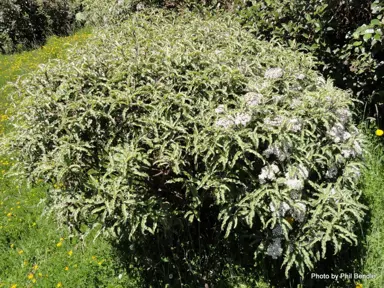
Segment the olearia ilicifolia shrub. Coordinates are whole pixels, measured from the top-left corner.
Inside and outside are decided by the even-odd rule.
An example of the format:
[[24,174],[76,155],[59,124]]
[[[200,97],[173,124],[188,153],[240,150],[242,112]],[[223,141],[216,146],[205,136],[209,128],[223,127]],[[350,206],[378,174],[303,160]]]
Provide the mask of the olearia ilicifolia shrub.
[[[54,211],[60,221],[68,224],[74,232],[85,233],[93,228],[117,240],[126,235],[133,242],[147,236],[172,231],[176,225],[179,233],[202,220],[201,235],[211,235],[211,231],[218,230],[223,240],[236,231],[246,231],[257,238],[252,244],[256,256],[282,262],[287,276],[292,268],[302,275],[324,256],[328,248],[337,253],[345,243],[358,243],[354,229],[363,216],[365,207],[358,202],[361,194],[358,183],[365,139],[351,121],[353,101],[348,93],[336,88],[313,70],[314,60],[309,56],[258,40],[239,26],[229,14],[205,18],[186,12],[178,16],[157,10],[148,10],[134,15],[119,27],[100,30],[85,48],[74,48],[67,60],[53,62],[14,84],[13,101],[17,103],[12,120],[14,131],[3,143],[3,151],[14,155],[18,162],[13,168],[13,175],[27,176],[31,184],[40,179],[52,184],[47,194],[49,211]],[[219,226],[210,226],[199,217],[209,212]]]

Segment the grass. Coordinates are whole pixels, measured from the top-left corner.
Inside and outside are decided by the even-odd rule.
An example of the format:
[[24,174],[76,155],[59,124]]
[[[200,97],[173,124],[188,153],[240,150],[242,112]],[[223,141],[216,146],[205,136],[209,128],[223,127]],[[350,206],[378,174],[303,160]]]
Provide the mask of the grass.
[[[52,218],[40,218],[46,194],[44,185],[32,189],[17,181],[4,177],[11,164],[11,158],[0,158],[0,287],[106,287],[139,287],[137,283],[125,273],[123,268],[116,263],[114,254],[108,242],[100,238],[94,243],[88,241],[85,249],[81,240],[77,238],[69,239],[69,233],[63,228],[58,226]],[[366,133],[371,135],[370,153],[366,159],[368,168],[364,174],[364,193],[370,203],[371,215],[369,232],[364,241],[368,252],[362,261],[364,269],[360,274],[375,274],[374,279],[361,281],[363,287],[378,288],[384,287],[384,208],[384,191],[382,182],[384,178],[384,150],[379,138],[374,136],[370,129],[366,129]],[[66,47],[76,44],[83,45],[92,32],[88,27],[71,36],[62,38],[56,37],[50,38],[46,45],[39,49],[12,55],[0,55],[0,89],[8,82],[17,80],[17,78],[37,69],[40,64],[45,63],[52,59],[62,58],[66,56]],[[9,115],[5,115],[8,102],[6,90],[0,90],[0,135],[6,131]]]
[[[0,159],[0,287],[45,287],[49,288],[56,287],[139,287],[133,280],[129,278],[122,268],[116,264],[111,246],[104,239],[99,239],[94,243],[86,240],[87,248],[85,249],[81,240],[77,238],[69,239],[69,233],[64,228],[60,228],[51,217],[47,218],[41,217],[43,209],[42,201],[46,195],[46,190],[43,184],[33,189],[29,188],[15,179],[11,179],[4,176],[13,162],[8,156]],[[45,63],[52,59],[60,59],[66,56],[66,47],[76,44],[83,45],[92,32],[88,27],[69,37],[53,37],[49,39],[45,46],[39,49],[12,55],[0,55],[0,89],[8,82],[17,80],[17,78],[37,69],[40,64]],[[8,102],[6,90],[0,90],[0,135],[7,130],[9,115],[5,115]]]
[[380,288],[384,287],[384,204],[384,191],[383,186],[384,172],[384,147],[382,139],[375,137],[372,132],[367,135],[370,139],[369,154],[366,159],[366,164],[368,168],[364,174],[364,194],[368,199],[371,214],[370,225],[368,235],[366,235],[365,243],[367,251],[365,259],[362,260],[364,269],[361,274],[373,274],[376,276],[372,279],[362,281],[363,287],[373,288]]

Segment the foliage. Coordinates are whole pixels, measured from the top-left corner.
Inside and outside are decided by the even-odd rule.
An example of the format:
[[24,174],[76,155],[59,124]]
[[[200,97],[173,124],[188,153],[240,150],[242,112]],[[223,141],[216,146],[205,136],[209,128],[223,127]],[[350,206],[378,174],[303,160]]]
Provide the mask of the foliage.
[[116,1],[112,0],[107,1],[99,0],[73,0],[81,10],[77,13],[76,18],[79,23],[91,25],[116,25],[128,19],[132,13],[151,7],[159,7],[167,9],[176,9],[180,11],[187,9],[205,13],[210,10],[213,11],[220,11],[223,9],[232,11],[237,10],[244,6],[245,0],[181,0],[177,1],[157,0],[120,0]]
[[[282,44],[291,46],[294,41],[298,47],[312,53],[319,59],[321,63],[318,67],[325,77],[332,77],[335,81],[335,85],[343,89],[351,89],[359,99],[371,104],[373,95],[382,93],[378,87],[382,87],[383,72],[382,30],[377,27],[381,23],[383,13],[380,7],[379,1],[375,1],[370,8],[371,1],[339,0],[315,1],[300,0],[288,1],[264,0],[260,1],[249,1],[250,7],[240,12],[240,20],[244,26],[252,30],[258,36],[264,39],[278,38]],[[377,28],[374,33],[365,33],[374,26]],[[372,104],[367,107],[372,111]],[[364,107],[359,107],[360,112]],[[372,43],[368,40],[372,38]]]
[[[257,39],[237,25],[230,13],[206,19],[187,12],[178,17],[155,9],[131,16],[122,26],[99,30],[86,47],[74,49],[68,59],[42,66],[39,71],[13,85],[12,102],[16,104],[13,118],[14,132],[2,141],[2,152],[16,155],[13,175],[26,175],[32,184],[42,179],[51,185],[48,195],[49,212],[55,212],[59,220],[68,224],[73,233],[102,233],[122,242],[126,241],[148,255],[137,260],[151,272],[158,283],[177,285],[188,279],[196,279],[201,284],[217,281],[217,273],[209,274],[226,264],[213,256],[234,252],[234,247],[245,247],[238,253],[250,260],[254,252],[255,261],[269,261],[277,274],[283,264],[286,277],[293,269],[302,276],[333,247],[334,253],[339,251],[344,243],[356,244],[355,226],[362,218],[365,207],[359,203],[360,190],[357,184],[364,138],[352,123],[350,109],[353,105],[350,95],[334,87],[313,71],[314,61],[308,56]],[[217,243],[225,250],[211,254]],[[164,261],[150,261],[152,257],[161,257]]]
[[0,52],[3,54],[11,53],[25,49],[30,49],[45,42],[46,38],[50,35],[67,35],[73,31],[75,23],[75,6],[68,0],[7,0],[0,1]]

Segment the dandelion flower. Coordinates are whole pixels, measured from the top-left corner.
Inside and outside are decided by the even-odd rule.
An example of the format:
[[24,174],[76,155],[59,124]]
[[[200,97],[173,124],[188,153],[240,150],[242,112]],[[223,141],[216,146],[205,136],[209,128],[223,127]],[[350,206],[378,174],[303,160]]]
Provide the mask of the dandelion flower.
[[58,242],[56,245],[57,247],[61,247],[62,246],[62,242]]
[[38,273],[39,278],[40,277],[43,277],[43,274],[42,273]]
[[33,267],[33,270],[37,270],[38,269],[38,265],[36,263]]
[[64,270],[67,271],[69,270],[69,267],[67,265]]
[[7,217],[11,217],[12,215],[12,213],[8,213],[7,216]]
[[31,282],[36,283],[36,279],[35,278],[31,280],[33,281]]
[[71,249],[69,252],[68,250],[68,255],[71,256],[72,256],[73,252]]
[[11,288],[17,288],[17,284],[13,284],[12,283]]
[[33,279],[34,277],[35,276],[31,273],[29,273],[27,277],[29,278],[27,279]]
[[376,135],[379,136],[383,136],[384,135],[384,131],[380,129],[377,129],[376,131]]
[[59,282],[56,286],[57,288],[62,287],[62,282]]
[[24,251],[23,250],[19,250],[18,253],[20,255],[24,253]]

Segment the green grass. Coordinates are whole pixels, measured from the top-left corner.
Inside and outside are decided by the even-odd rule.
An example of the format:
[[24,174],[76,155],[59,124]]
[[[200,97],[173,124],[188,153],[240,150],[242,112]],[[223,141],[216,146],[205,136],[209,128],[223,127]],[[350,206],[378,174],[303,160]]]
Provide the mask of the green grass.
[[[52,217],[40,217],[44,206],[39,202],[45,199],[46,193],[43,183],[38,187],[32,189],[27,187],[15,179],[4,177],[12,163],[10,157],[2,157],[0,161],[0,287],[45,287],[49,288],[56,287],[139,287],[133,280],[129,279],[123,268],[116,263],[111,246],[104,240],[100,238],[93,244],[92,237],[85,241],[87,245],[86,250],[79,238],[69,239],[69,234],[66,229],[58,227]],[[66,54],[66,48],[74,44],[83,45],[91,34],[91,29],[84,29],[73,35],[62,38],[54,37],[50,38],[46,45],[39,49],[12,55],[0,55],[0,89],[8,82],[17,80],[17,78],[37,69],[39,64],[46,63],[52,59],[64,58]],[[0,91],[0,134],[7,131],[9,115],[4,114],[8,105],[7,90]]]
[[364,288],[368,287],[371,288],[375,287],[380,288],[384,287],[384,140],[373,135],[373,129],[369,129],[370,144],[369,149],[370,155],[368,155],[366,161],[367,169],[364,174],[364,194],[368,199],[371,215],[369,232],[366,236],[366,243],[367,254],[363,262],[364,271],[360,274],[373,274],[375,275],[374,279],[362,281]]

